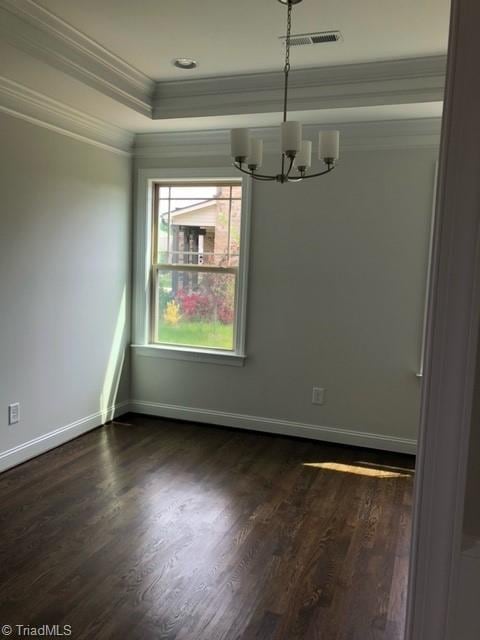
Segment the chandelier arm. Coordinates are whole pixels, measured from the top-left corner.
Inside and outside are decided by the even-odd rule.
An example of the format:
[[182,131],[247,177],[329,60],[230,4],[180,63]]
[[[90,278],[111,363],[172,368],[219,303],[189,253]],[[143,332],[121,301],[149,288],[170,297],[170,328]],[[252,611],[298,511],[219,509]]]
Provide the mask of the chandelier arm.
[[315,177],[319,177],[327,174],[331,172],[335,169],[335,165],[334,165],[325,170],[325,171],[313,174],[304,175],[303,178],[304,179],[312,178]]
[[257,179],[259,179],[271,181],[276,180],[276,176],[267,175],[261,174],[256,174],[250,170],[246,170],[241,167],[239,163],[234,162],[234,167],[243,173]]
[[277,179],[277,178],[273,176],[269,177],[265,177],[259,176],[255,174],[251,174],[252,179],[259,181],[269,182],[278,180]]

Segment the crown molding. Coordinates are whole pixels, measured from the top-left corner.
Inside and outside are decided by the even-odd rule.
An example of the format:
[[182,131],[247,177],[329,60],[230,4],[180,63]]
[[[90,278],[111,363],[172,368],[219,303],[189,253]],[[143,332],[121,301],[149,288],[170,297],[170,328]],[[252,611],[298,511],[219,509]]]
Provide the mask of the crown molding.
[[[421,118],[415,119],[329,124],[328,129],[340,129],[342,150],[365,150],[425,148],[435,148],[439,146],[441,123],[441,118]],[[136,134],[133,151],[135,158],[180,158],[212,156],[229,158],[230,140],[229,130],[208,130],[204,131],[191,131]],[[252,129],[252,134],[264,140],[264,150],[266,154],[279,153],[280,148],[279,131],[278,127]],[[319,125],[303,125],[303,138],[313,140],[317,138],[319,129],[327,127]]]
[[[0,36],[21,50],[55,67],[124,105],[150,118],[159,119],[216,116],[278,112],[283,100],[283,72],[277,72],[174,81],[156,82],[33,0],[0,0]],[[290,77],[289,107],[291,111],[301,111],[364,106],[442,101],[444,91],[446,56],[436,56],[295,70]]]
[[0,0],[0,36],[25,52],[45,61],[108,96],[144,115],[151,117],[151,100],[155,85],[154,81],[96,42],[32,0]]
[[[444,92],[446,56],[437,56],[307,69],[294,70],[290,76],[289,95],[289,107],[291,111],[299,111],[316,109],[442,101]],[[283,101],[283,72],[266,73],[179,81],[157,82],[153,98],[153,119],[231,115],[236,114],[277,112]]]
[[76,139],[121,154],[130,155],[134,137],[132,133],[113,126],[101,120],[88,115],[4,77],[0,77],[0,112],[3,112]]

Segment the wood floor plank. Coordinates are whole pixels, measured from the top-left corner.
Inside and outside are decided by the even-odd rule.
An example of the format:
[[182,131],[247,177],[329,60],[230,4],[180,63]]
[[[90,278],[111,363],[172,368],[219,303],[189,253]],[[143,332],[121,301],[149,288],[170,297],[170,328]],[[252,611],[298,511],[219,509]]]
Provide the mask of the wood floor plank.
[[46,624],[71,625],[73,638],[164,640],[401,640],[405,613],[414,461],[412,457],[264,434],[129,415],[0,475],[0,620],[5,624],[41,625]]

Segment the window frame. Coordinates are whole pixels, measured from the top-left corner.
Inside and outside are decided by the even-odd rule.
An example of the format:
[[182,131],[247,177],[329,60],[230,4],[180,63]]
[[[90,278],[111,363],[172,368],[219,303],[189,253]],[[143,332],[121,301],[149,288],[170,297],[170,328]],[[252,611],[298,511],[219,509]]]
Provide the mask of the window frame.
[[[242,366],[246,357],[245,347],[247,291],[251,200],[251,183],[248,178],[240,177],[229,168],[220,168],[171,169],[151,168],[138,170],[136,185],[133,300],[132,329],[132,347],[137,355],[223,364]],[[154,202],[154,184],[162,181],[170,183],[204,182],[214,184],[218,182],[233,181],[241,184],[242,192],[239,264],[237,274],[234,347],[232,351],[194,347],[152,343],[151,332],[153,311],[151,295],[152,283],[152,245]]]

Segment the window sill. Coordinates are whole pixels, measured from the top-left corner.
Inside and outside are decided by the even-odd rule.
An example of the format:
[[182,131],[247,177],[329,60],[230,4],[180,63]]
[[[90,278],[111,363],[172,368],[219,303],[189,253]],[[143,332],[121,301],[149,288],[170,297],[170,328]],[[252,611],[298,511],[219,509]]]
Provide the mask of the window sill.
[[175,347],[169,347],[158,345],[140,345],[132,344],[131,348],[137,356],[170,359],[230,366],[243,366],[245,362],[246,356],[231,352],[223,352],[212,350]]

